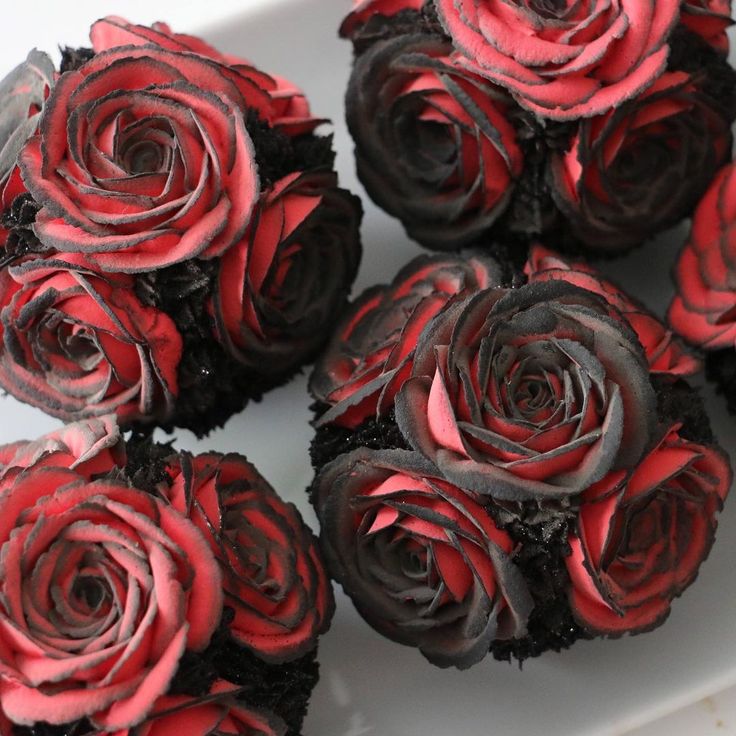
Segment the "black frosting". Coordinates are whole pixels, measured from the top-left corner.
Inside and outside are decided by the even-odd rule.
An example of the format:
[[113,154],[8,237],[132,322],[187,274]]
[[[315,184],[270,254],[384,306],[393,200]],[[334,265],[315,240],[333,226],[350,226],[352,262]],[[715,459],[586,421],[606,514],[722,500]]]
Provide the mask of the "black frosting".
[[706,375],[708,379],[714,383],[719,394],[723,395],[729,412],[736,415],[736,350],[730,348],[707,353],[705,359]]

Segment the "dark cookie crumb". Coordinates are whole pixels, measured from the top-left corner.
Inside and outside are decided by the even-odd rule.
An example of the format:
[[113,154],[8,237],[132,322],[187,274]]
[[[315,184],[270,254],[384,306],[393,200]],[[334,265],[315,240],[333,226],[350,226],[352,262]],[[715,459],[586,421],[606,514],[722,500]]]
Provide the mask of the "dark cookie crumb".
[[707,353],[705,360],[706,378],[715,384],[717,392],[722,395],[725,399],[728,410],[731,414],[736,414],[736,350],[730,348]]

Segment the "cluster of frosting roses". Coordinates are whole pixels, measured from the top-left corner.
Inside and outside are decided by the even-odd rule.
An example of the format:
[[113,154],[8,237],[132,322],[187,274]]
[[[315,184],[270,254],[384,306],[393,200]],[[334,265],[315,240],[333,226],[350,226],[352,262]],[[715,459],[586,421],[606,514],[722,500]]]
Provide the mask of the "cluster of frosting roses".
[[171,32],[167,25],[137,26],[112,16],[92,25],[90,49],[67,50],[59,74],[45,54],[35,51],[0,84],[0,204],[3,212],[0,233],[0,385],[13,395],[67,421],[113,412],[125,423],[142,420],[187,424],[201,432],[220,422],[246,400],[287,377],[317,352],[344,302],[358,266],[360,205],[354,197],[337,186],[329,140],[313,134],[321,121],[312,116],[303,94],[286,80],[262,72],[244,60],[218,52],[199,39]]
[[[214,733],[283,736],[288,726],[279,714],[264,711],[253,694],[265,686],[251,664],[245,674],[237,671],[238,654],[269,668],[297,661],[314,650],[319,635],[328,627],[333,609],[331,589],[313,537],[293,505],[285,503],[241,455],[148,454],[132,468],[114,415],[72,423],[38,440],[0,446],[0,724],[3,736],[12,736],[15,727],[66,726],[65,732],[157,736],[181,731],[196,736]],[[247,672],[259,681],[242,679]]]
[[[372,288],[353,303],[311,378],[310,389],[317,402],[313,499],[322,528],[321,540],[328,568],[370,624],[393,640],[415,646],[435,665],[469,667],[497,647],[534,638],[536,646],[567,620],[538,620],[551,595],[557,595],[579,636],[647,631],[665,620],[672,601],[692,582],[713,541],[717,516],[731,484],[728,457],[706,436],[695,438],[690,409],[660,410],[682,393],[699,402],[683,380],[700,366],[655,315],[584,264],[570,263],[539,245],[533,247],[525,268],[527,284],[506,288],[499,263],[475,253],[418,257],[389,284]],[[539,569],[531,576],[525,570],[529,541],[541,538],[543,565],[559,564],[549,587],[539,588]]]
[[717,170],[731,155],[731,124],[736,117],[735,75],[727,61],[731,0],[625,0],[602,3],[591,0],[493,2],[489,0],[357,0],[340,31],[354,42],[356,56],[346,98],[347,121],[355,142],[358,173],[370,196],[384,209],[401,220],[410,236],[432,249],[453,250],[473,244],[494,226],[533,236],[561,231],[595,252],[616,252],[636,244],[687,217]]

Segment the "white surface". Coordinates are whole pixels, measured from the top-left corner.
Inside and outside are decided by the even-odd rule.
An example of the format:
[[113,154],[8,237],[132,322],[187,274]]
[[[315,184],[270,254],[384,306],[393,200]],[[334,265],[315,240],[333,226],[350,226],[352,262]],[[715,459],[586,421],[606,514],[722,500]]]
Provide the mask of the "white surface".
[[[321,646],[322,680],[314,694],[304,736],[481,736],[532,735],[591,736],[621,734],[736,683],[736,502],[733,498],[722,517],[719,539],[697,582],[675,606],[670,620],[660,629],[646,636],[615,641],[580,642],[570,651],[526,663],[524,669],[488,660],[466,673],[434,669],[414,650],[397,646],[376,634],[358,617],[349,601],[339,594],[337,618]],[[216,2],[152,0],[36,2],[19,5],[16,0],[4,9],[5,38],[0,46],[0,75],[11,68],[34,45],[50,51],[60,44],[83,44],[90,21],[112,11],[141,23],[163,18],[180,31],[199,32],[224,50],[250,57],[264,70],[286,75],[305,88],[317,114],[333,118],[342,184],[360,192],[354,176],[351,147],[342,119],[342,98],[349,68],[350,47],[336,38],[336,26],[349,4],[348,0],[220,0]],[[176,444],[181,448],[245,452],[283,495],[295,501],[313,523],[303,491],[311,476],[306,448],[310,437],[305,380],[301,379],[271,394],[199,445],[188,432],[177,435]],[[408,242],[399,225],[365,201],[367,212],[364,228],[365,257],[357,288],[387,279],[420,248]],[[633,291],[661,310],[670,297],[669,266],[683,236],[681,231],[611,267]],[[39,412],[7,398],[0,400],[0,443],[38,434],[58,424]],[[709,389],[705,393],[722,443],[733,453],[736,448],[735,427]],[[679,716],[659,731],[641,730],[640,736],[708,734]]]

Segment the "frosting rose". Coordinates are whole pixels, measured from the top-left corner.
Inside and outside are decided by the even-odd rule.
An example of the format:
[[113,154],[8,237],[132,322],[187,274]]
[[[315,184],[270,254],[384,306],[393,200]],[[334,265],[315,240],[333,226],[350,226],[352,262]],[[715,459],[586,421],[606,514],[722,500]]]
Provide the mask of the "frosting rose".
[[23,470],[30,468],[35,470],[41,467],[69,468],[88,480],[117,468],[124,468],[126,460],[125,445],[114,416],[99,417],[66,425],[33,441],[22,441],[11,444],[0,446],[0,491]]
[[732,163],[719,172],[696,210],[689,239],[680,254],[675,269],[677,291],[668,313],[669,320],[674,329],[692,344],[708,349],[733,348],[736,344],[736,167]]
[[645,357],[635,334],[621,316],[599,297],[564,282],[535,283],[514,290],[488,289],[453,304],[440,313],[420,338],[415,352],[412,375],[396,396],[397,424],[410,445],[433,461],[447,480],[469,491],[511,501],[558,498],[578,494],[613,470],[633,468],[648,450],[656,423],[656,399]]
[[501,284],[502,274],[499,265],[490,257],[466,253],[455,255],[423,255],[414,259],[401,270],[389,285],[377,286],[367,290],[353,303],[335,332],[330,344],[316,365],[308,386],[312,396],[330,407],[318,420],[317,425],[330,423],[353,428],[372,416],[383,416],[392,408],[396,392],[410,373],[414,348],[422,330],[452,298]]
[[419,33],[377,42],[356,59],[346,95],[346,119],[356,146],[357,172],[368,193],[378,205],[401,220],[410,236],[428,247],[443,250],[457,249],[488,229],[508,205],[515,179],[520,175],[524,160],[517,143],[514,128],[506,117],[511,103],[504,92],[460,68],[452,56],[452,45],[438,37]]
[[125,275],[101,275],[89,270],[80,256],[71,255],[64,260],[31,260],[14,267],[0,275],[0,385],[15,397],[66,421],[115,412],[121,422],[170,416],[177,393],[177,371],[182,349],[182,340],[172,320],[165,313],[141,303],[135,293],[132,278]]
[[700,368],[700,362],[685,350],[682,344],[664,324],[644,306],[627,295],[611,282],[606,280],[593,268],[581,262],[567,261],[556,253],[537,244],[531,246],[524,270],[531,283],[550,281],[564,281],[600,295],[621,312],[637,335],[646,355],[650,371],[655,374],[678,376],[688,376],[697,373]]
[[26,726],[38,721],[61,725],[86,717],[102,732],[128,728],[144,720],[157,698],[165,693],[185,650],[204,650],[220,620],[222,608],[221,574],[208,545],[196,527],[167,504],[142,491],[111,481],[88,482],[69,469],[47,467],[19,475],[0,501],[0,707],[12,722]]
[[21,153],[20,164],[26,186],[42,208],[36,217],[34,232],[44,244],[60,251],[85,253],[96,267],[109,271],[138,272],[169,265],[195,257],[217,257],[243,237],[260,190],[252,142],[245,126],[244,111],[251,108],[269,120],[270,96],[243,74],[195,54],[176,53],[151,45],[115,48],[98,54],[80,68],[62,75],[49,98],[40,123],[39,135],[32,138]]
[[252,465],[239,455],[222,455],[213,453],[198,456],[176,455],[167,468],[172,483],[161,485],[161,491],[176,510],[190,518],[206,537],[222,570],[226,604],[234,609],[234,618],[230,626],[232,636],[262,659],[271,662],[282,662],[295,659],[314,649],[318,636],[329,628],[334,606],[331,587],[318,552],[315,539],[294,505],[283,501]]
[[570,537],[571,555],[566,560],[572,583],[570,598],[574,614],[583,626],[592,632],[610,635],[651,630],[668,615],[671,602],[692,583],[712,544],[716,526],[716,518],[730,487],[732,474],[726,454],[717,447],[705,447],[682,439],[674,428],[628,477],[615,474],[584,492],[577,532]]
[[343,308],[359,264],[361,252],[359,226],[362,213],[357,199],[338,187],[335,173],[295,173],[277,182],[258,205],[251,227],[244,238],[225,254],[220,263],[212,309],[216,321],[218,338],[235,358],[255,371],[269,373],[287,371],[311,357],[325,339],[326,328]]
[[668,36],[679,18],[680,0],[619,0],[603,3],[591,0],[557,2],[473,0],[435,0],[440,19],[456,47],[467,58],[463,61],[469,68],[508,88],[522,105],[543,117],[567,120],[599,114],[641,93],[664,71],[669,51]]
[[567,152],[554,153],[550,162],[553,196],[579,238],[595,251],[613,251],[632,246],[681,220],[684,213],[690,211],[707,187],[717,169],[731,152],[730,115],[702,89],[702,82],[684,72],[668,72],[658,79],[646,93],[604,115],[582,121]]
[[194,698],[184,695],[162,697],[157,701],[152,714],[146,722],[132,729],[127,729],[105,736],[168,736],[179,733],[189,736],[210,736],[211,734],[241,736],[285,736],[287,729],[286,724],[273,713],[254,709],[236,699],[240,688],[223,680],[217,680],[212,686],[209,694],[199,698]]
[[712,46],[724,54],[728,54],[730,44],[726,31],[733,23],[731,16],[731,0],[683,0],[681,21],[688,28],[702,37]]
[[94,51],[98,53],[123,46],[140,46],[153,44],[169,51],[194,53],[223,64],[267,93],[271,101],[267,121],[290,135],[300,135],[311,132],[324,121],[313,117],[303,92],[290,81],[278,76],[265,74],[248,61],[236,56],[222,53],[198,37],[173,32],[166,23],[158,22],[149,27],[130,23],[119,16],[109,16],[92,24],[90,35]]
[[485,657],[493,640],[523,637],[533,604],[520,570],[509,559],[514,546],[508,535],[496,527],[489,514],[473,497],[438,477],[435,469],[417,454],[401,451],[371,451],[364,448],[340,457],[324,468],[316,480],[315,502],[322,529],[321,539],[328,567],[363,616],[378,631],[395,641],[417,647],[430,662],[443,667],[467,668]]
[[378,15],[389,17],[395,15],[403,10],[420,10],[426,0],[354,0],[352,10],[343,21],[340,28],[340,35],[345,38],[352,36],[355,31],[372,17]]
[[[55,68],[49,56],[35,49],[28,54],[28,58],[9,73],[0,83],[0,210],[8,209],[16,197],[25,191],[17,165],[18,156],[24,144],[35,132],[48,95],[54,85],[55,77]],[[4,244],[7,233],[0,225],[0,244]]]

